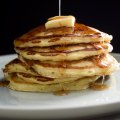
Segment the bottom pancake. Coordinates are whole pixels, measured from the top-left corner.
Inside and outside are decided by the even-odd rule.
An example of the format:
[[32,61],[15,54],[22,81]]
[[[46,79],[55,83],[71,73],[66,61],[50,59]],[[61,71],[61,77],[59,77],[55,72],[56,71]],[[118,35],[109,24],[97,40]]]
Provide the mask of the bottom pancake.
[[16,72],[17,73],[13,72],[13,73],[4,72],[4,76],[7,81],[10,81],[12,76],[14,75],[18,78],[25,82],[33,83],[42,84],[49,84],[62,83],[75,81],[80,79],[82,77],[77,77],[73,78],[75,77],[61,78],[49,78],[41,76],[36,76],[31,74]]
[[10,84],[7,86],[11,89],[19,91],[24,91],[39,92],[54,92],[63,90],[66,91],[72,91],[86,89],[89,87],[90,83],[95,82],[99,77],[100,76],[96,76],[90,77],[82,78],[78,80],[68,83],[62,83],[52,84],[46,85],[48,84],[43,85],[43,84],[32,83],[26,82],[16,76],[10,76],[12,77],[8,80],[10,80]]

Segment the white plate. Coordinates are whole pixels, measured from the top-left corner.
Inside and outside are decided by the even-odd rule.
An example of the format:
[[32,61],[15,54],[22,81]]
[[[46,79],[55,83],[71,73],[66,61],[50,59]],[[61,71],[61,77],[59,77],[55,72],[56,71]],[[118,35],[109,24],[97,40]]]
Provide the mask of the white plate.
[[[0,87],[0,117],[11,118],[61,118],[68,118],[85,117],[85,116],[101,114],[105,113],[114,112],[118,110],[120,110],[120,71],[118,71],[113,74],[111,79],[109,80],[110,88],[106,90],[102,91],[98,91],[90,90],[91,89],[76,92],[72,92],[69,94],[65,96],[56,96],[51,93],[39,93],[19,92],[13,91],[3,87]],[[0,56],[0,68],[3,68],[5,64],[11,60],[12,59],[16,57],[16,55],[8,55],[4,56]],[[120,54],[113,54],[119,62],[120,62]],[[3,79],[3,74],[1,69],[0,72],[0,79]]]

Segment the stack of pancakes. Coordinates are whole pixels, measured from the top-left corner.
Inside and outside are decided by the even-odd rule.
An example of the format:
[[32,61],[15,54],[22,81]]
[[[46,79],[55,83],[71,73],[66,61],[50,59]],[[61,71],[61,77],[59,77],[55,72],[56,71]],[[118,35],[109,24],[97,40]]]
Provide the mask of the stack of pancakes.
[[47,29],[46,30],[45,25],[38,27],[19,38],[14,41],[14,45],[15,49],[18,54],[18,58],[17,58],[6,65],[4,71],[5,78],[9,81],[9,88],[14,89],[12,90],[26,91],[49,92],[64,90],[79,90],[89,88],[90,84],[95,82],[100,76],[109,75],[114,71],[118,69],[119,65],[117,61],[108,53],[112,51],[112,46],[109,42],[112,40],[112,36],[93,28],[80,24],[76,23],[73,27],[62,27]]

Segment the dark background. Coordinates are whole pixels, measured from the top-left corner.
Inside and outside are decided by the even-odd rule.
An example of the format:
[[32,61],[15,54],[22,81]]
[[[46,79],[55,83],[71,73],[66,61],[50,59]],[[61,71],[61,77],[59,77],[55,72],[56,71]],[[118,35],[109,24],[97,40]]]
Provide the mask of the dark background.
[[[14,39],[22,35],[22,34],[35,27],[46,22],[47,18],[51,17],[52,16],[58,15],[58,0],[0,0],[0,55],[14,53],[13,42]],[[83,23],[87,25],[91,26],[113,35],[114,37],[112,44],[114,47],[113,53],[114,52],[120,53],[120,7],[119,0],[62,0],[62,15],[74,15],[79,23]]]

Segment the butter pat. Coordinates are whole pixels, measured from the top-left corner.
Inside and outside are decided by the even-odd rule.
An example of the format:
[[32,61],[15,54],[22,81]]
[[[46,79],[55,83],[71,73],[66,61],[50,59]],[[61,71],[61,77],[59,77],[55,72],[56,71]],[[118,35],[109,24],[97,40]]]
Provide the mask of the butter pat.
[[61,27],[74,27],[75,21],[75,17],[73,16],[57,16],[49,18],[47,22],[45,24],[46,29],[54,28]]

